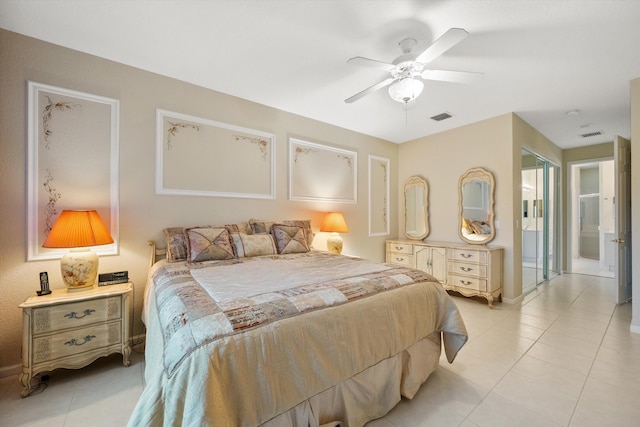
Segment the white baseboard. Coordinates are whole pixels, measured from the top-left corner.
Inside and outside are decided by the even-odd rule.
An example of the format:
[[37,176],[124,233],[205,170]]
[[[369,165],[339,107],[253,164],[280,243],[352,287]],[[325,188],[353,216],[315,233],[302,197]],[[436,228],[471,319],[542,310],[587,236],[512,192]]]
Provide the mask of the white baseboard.
[[525,298],[523,297],[525,296],[521,295],[513,299],[507,298],[506,299],[503,295],[502,298],[502,302],[508,304],[516,304],[520,302]]
[[635,325],[631,324],[630,326],[630,330],[633,334],[634,333],[640,334],[640,327],[639,325]]
[[17,365],[13,365],[0,368],[0,378],[8,377],[16,375],[21,373],[21,364],[15,364]]

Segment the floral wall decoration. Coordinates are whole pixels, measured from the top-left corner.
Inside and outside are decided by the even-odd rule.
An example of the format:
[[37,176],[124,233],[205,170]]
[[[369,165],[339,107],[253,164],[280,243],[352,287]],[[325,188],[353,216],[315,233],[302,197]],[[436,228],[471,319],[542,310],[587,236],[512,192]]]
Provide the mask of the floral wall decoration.
[[289,200],[326,201],[353,203],[357,203],[357,153],[353,151],[316,143],[290,138],[289,155],[290,159],[289,172]]
[[95,95],[33,82],[28,82],[28,229],[27,233],[28,247],[27,260],[55,259],[62,256],[67,250],[42,248],[43,243],[62,209],[96,209],[110,230],[115,243],[94,248],[99,255],[114,254],[118,253],[118,139],[119,101]]
[[[274,176],[275,164],[275,135],[270,133],[219,122],[213,120],[160,109],[156,110],[156,194],[165,195],[180,195],[220,197],[256,198],[271,199],[275,198],[275,181]],[[180,132],[181,129],[191,129],[193,132]]]
[[385,158],[369,155],[369,235],[372,236],[390,235],[389,212],[390,207],[389,200],[390,185],[389,178],[390,160]]
[[263,161],[266,161],[269,153],[269,147],[270,141],[266,139],[258,137],[252,137],[239,135],[235,135],[236,142],[248,142],[257,146],[261,153]]
[[47,103],[44,107],[42,116],[43,136],[45,148],[49,149],[50,138],[52,131],[50,127],[50,123],[53,118],[53,113],[57,111],[64,112],[64,111],[79,107],[79,104],[75,104],[70,102],[59,101],[54,103],[49,96],[45,96]]
[[167,149],[170,150],[172,149],[172,145],[175,138],[180,129],[194,129],[197,133],[200,129],[200,127],[194,124],[188,123],[175,123],[168,120],[169,126],[167,133]]

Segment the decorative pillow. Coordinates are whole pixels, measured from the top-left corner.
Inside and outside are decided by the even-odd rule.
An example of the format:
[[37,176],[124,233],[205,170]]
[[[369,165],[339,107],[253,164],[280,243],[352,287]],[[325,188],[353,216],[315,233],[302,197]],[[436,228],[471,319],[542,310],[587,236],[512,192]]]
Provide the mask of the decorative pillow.
[[269,234],[271,229],[272,225],[278,221],[268,221],[264,220],[250,219],[248,222],[252,230],[253,234]]
[[165,228],[163,231],[165,237],[166,247],[166,258],[168,262],[175,262],[187,260],[187,244],[183,227],[173,227],[171,228]]
[[277,253],[277,251],[273,238],[270,234],[257,234],[235,233],[231,233],[231,239],[233,243],[237,257],[250,257],[264,255],[272,255]]
[[234,258],[234,253],[230,242],[228,230],[224,228],[201,227],[185,229],[188,243],[188,262],[196,262],[214,260],[222,260]]
[[228,231],[230,234],[235,232],[237,233],[238,232],[248,234],[253,234],[253,230],[248,222],[241,222],[243,223],[229,224],[228,224],[224,226]]
[[271,232],[275,240],[277,249],[280,254],[309,252],[309,249],[304,228],[297,226],[293,226],[281,224],[273,224],[271,230]]
[[308,247],[311,248],[314,237],[314,234],[311,228],[311,220],[288,220],[270,221],[254,219],[250,219],[249,224],[254,234],[265,234],[270,233],[273,224],[281,224],[293,226],[298,226],[304,228]]
[[474,230],[470,223],[472,222],[469,220],[463,219],[462,224],[462,226],[464,230],[467,234],[474,234]]

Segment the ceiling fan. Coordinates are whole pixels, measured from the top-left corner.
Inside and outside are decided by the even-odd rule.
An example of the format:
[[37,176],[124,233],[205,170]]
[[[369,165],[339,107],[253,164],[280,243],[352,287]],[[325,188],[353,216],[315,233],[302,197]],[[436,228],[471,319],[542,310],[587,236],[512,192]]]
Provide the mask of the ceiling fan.
[[351,58],[347,62],[358,65],[382,69],[391,73],[389,77],[346,99],[345,103],[352,103],[384,87],[389,86],[388,92],[392,99],[398,102],[407,103],[418,97],[422,91],[424,84],[419,78],[425,79],[459,83],[471,83],[479,79],[484,74],[472,72],[426,69],[425,65],[432,61],[467,37],[469,33],[465,30],[460,28],[451,28],[422,52],[418,54],[412,52],[418,42],[412,38],[403,39],[399,44],[402,54],[391,63],[384,62],[359,56]]

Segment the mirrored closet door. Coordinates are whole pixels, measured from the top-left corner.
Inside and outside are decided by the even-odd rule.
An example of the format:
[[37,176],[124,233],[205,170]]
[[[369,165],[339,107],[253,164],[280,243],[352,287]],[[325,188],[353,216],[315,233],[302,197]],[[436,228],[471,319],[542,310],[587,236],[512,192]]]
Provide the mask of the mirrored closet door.
[[559,273],[560,263],[559,208],[559,167],[547,160],[523,148],[522,154],[522,262],[523,294],[533,291],[537,285],[553,277]]

